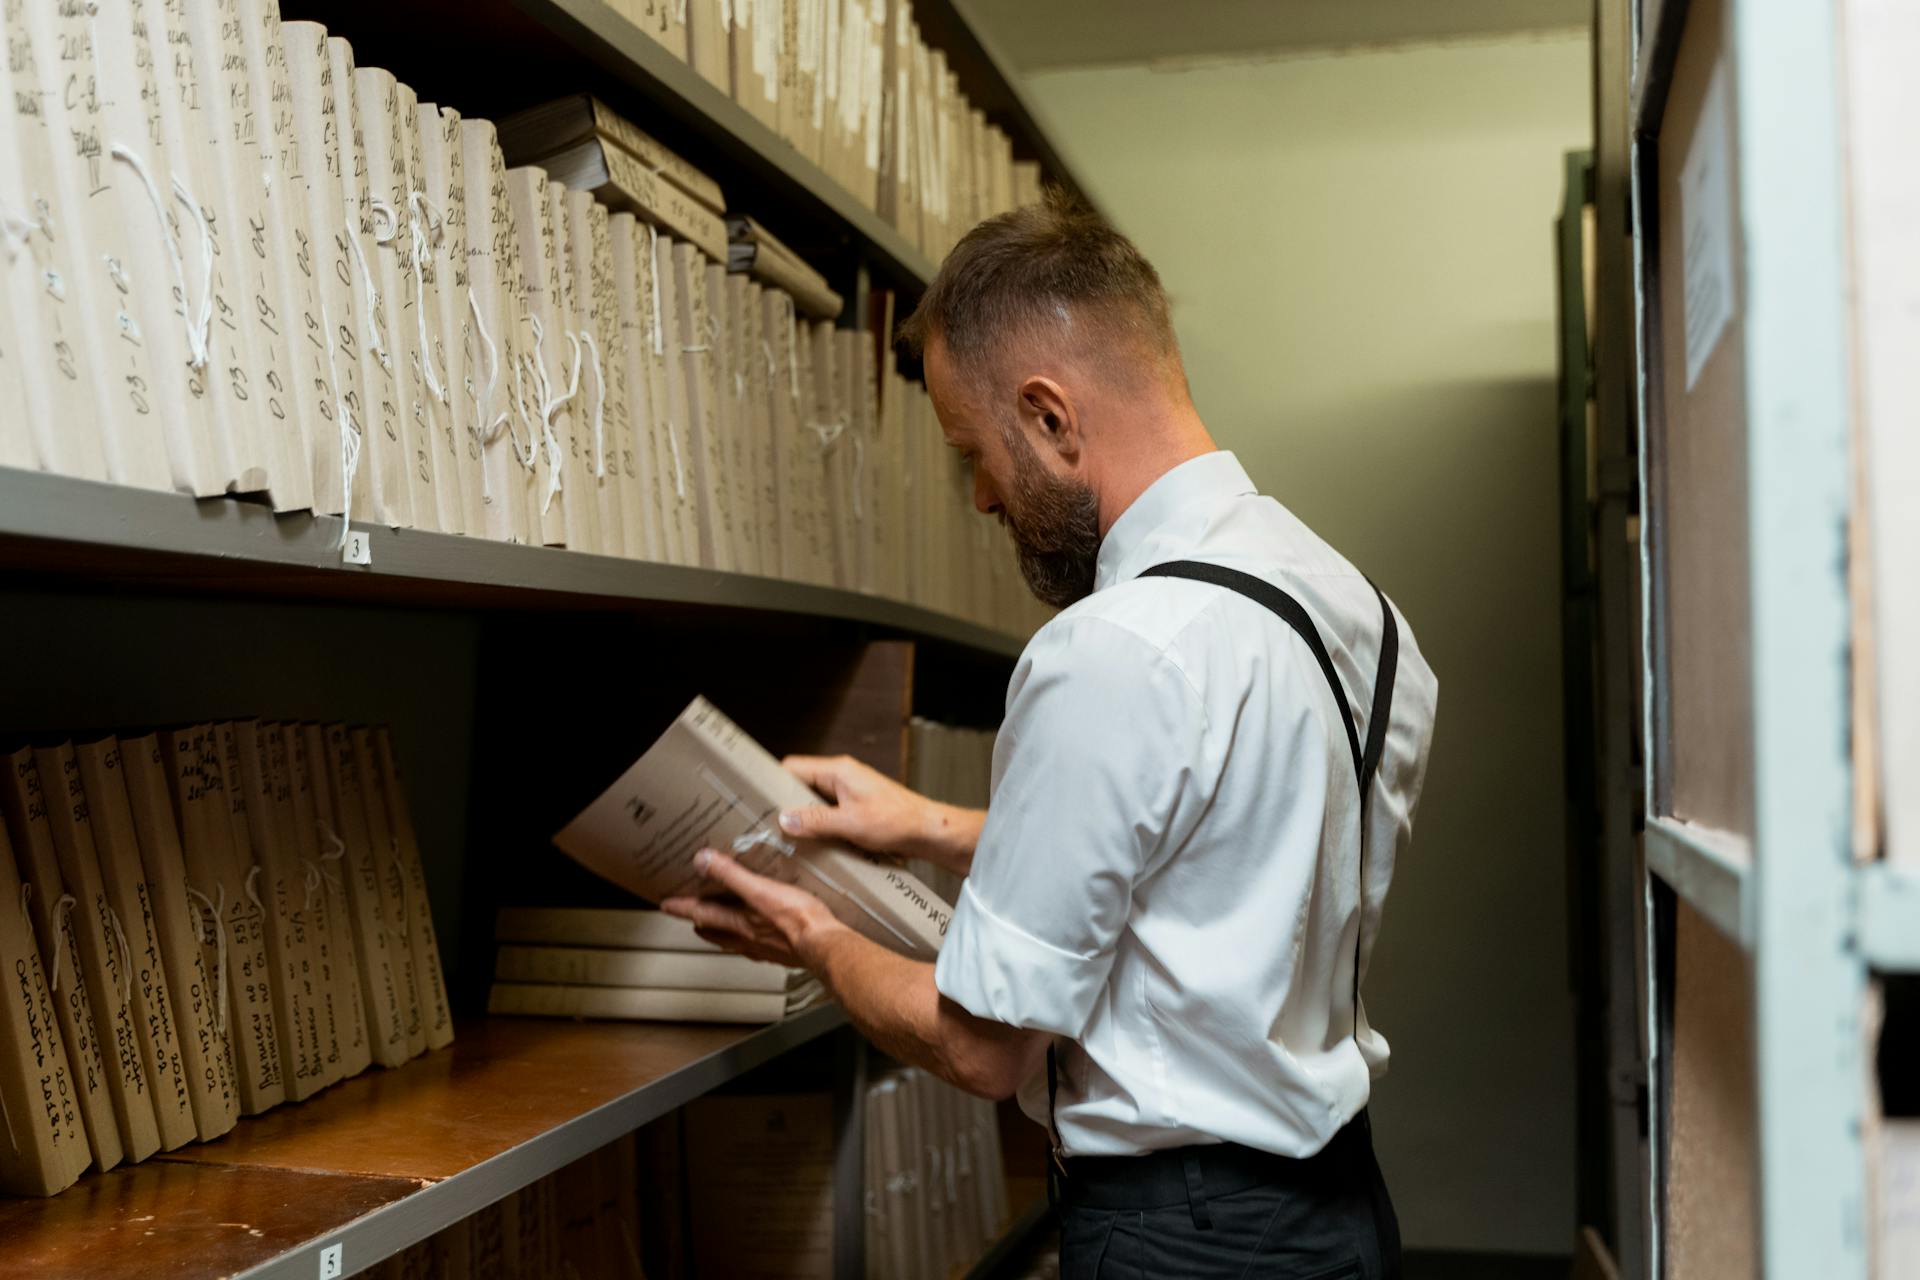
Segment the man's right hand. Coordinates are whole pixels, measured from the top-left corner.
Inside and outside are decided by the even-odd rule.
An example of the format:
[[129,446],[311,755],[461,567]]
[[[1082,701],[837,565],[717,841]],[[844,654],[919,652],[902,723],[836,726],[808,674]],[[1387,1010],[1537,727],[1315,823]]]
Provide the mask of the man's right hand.
[[904,858],[922,858],[963,875],[968,871],[985,813],[936,802],[911,790],[855,758],[843,757],[787,756],[781,764],[833,803],[785,811],[779,816],[782,831],[793,837],[842,841],[873,852]]

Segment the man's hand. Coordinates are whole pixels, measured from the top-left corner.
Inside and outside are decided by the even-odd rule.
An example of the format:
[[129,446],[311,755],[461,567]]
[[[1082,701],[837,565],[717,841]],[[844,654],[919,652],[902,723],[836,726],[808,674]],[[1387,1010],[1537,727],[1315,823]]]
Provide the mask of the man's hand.
[[789,836],[847,842],[870,852],[905,858],[923,858],[963,875],[968,871],[985,813],[936,802],[905,787],[853,757],[788,756],[782,762],[786,768],[834,803],[783,811],[779,826]]
[[696,855],[696,865],[704,875],[739,899],[737,904],[703,897],[675,897],[662,902],[661,909],[692,922],[701,938],[756,960],[818,970],[823,947],[835,933],[848,931],[819,899],[801,889],[752,872],[727,855],[710,849]]
[[906,958],[858,934],[835,918],[823,903],[799,888],[753,873],[725,854],[704,849],[696,861],[707,878],[732,893],[737,903],[698,897],[675,897],[660,904],[666,911],[693,922],[701,938],[754,959],[808,969],[821,977],[854,1024],[885,1052],[900,1061],[920,1065],[970,1093],[993,1099],[1008,1098],[1040,1065],[1049,1039],[1044,1033],[1012,1027],[977,1017],[938,993],[932,963]]

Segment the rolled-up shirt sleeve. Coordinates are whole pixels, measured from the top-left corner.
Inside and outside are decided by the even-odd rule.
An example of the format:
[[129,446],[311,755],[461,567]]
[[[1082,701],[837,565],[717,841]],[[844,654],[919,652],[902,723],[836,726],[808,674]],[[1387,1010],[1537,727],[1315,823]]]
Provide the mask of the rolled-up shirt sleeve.
[[1063,616],[1051,623],[1024,654],[1010,686],[1006,717],[996,744],[992,800],[974,860],[936,964],[936,984],[941,993],[979,1017],[1073,1038],[1082,1034],[1099,1000],[1139,881],[1184,840],[1205,803],[1194,784],[1193,765],[1205,727],[1203,705],[1185,673],[1158,646],[1107,619]]

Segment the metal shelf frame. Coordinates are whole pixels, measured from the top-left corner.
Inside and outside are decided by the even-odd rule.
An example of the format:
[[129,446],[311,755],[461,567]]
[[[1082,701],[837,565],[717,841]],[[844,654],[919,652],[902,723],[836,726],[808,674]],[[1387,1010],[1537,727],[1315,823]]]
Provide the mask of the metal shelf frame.
[[341,518],[298,513],[278,515],[258,503],[140,490],[47,474],[0,468],[0,569],[57,573],[64,584],[80,578],[139,579],[150,587],[420,605],[490,608],[625,608],[654,605],[785,614],[865,624],[1011,659],[1023,648],[1024,639],[918,606],[858,592],[762,577],[355,523],[367,538],[372,563],[361,567],[341,562]]
[[1855,914],[1860,949],[1869,966],[1881,973],[1920,973],[1920,873],[1878,862],[1864,865],[1855,872]]
[[[1835,0],[1727,0],[1734,99],[1735,209],[1744,240],[1738,292],[1744,327],[1750,605],[1754,747],[1752,840],[1663,817],[1665,673],[1660,511],[1646,512],[1642,573],[1646,786],[1645,867],[1751,954],[1759,1170],[1756,1254],[1764,1274],[1863,1280],[1869,1270],[1864,1021],[1871,969],[1920,967],[1920,885],[1913,877],[1853,860],[1853,765],[1849,745],[1852,624],[1847,578],[1851,459],[1845,202]],[[1659,389],[1647,375],[1649,348],[1657,347],[1657,303],[1639,247],[1655,216],[1653,166],[1675,53],[1687,18],[1686,0],[1647,0],[1628,89],[1640,362],[1638,420],[1642,496],[1649,494],[1650,433],[1659,431]],[[1655,1222],[1663,1218],[1657,1117],[1649,1153]],[[1646,1085],[1658,1095],[1663,1054],[1656,1026]],[[1659,1003],[1657,964],[1644,952],[1649,1010]],[[1662,1274],[1658,1230],[1643,1261],[1648,1275]]]
[[1669,818],[1649,819],[1643,835],[1647,871],[1658,876],[1712,922],[1725,935],[1745,948],[1751,948],[1753,936],[1747,889],[1752,861],[1750,846],[1740,837]]

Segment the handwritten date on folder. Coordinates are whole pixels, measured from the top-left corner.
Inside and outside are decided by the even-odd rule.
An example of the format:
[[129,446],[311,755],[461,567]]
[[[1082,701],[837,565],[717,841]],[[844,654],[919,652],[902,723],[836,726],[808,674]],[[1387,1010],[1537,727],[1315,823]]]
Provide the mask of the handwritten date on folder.
[[703,847],[731,851],[750,869],[806,889],[827,904],[837,918],[864,935],[903,954],[931,961],[951,919],[951,906],[918,879],[892,863],[838,844],[786,838],[776,822],[781,809],[820,803],[822,799],[706,699],[697,697],[655,742],[615,783],[554,837],[554,844],[593,872],[655,903],[672,896],[710,892],[712,887],[693,867],[693,858]]

